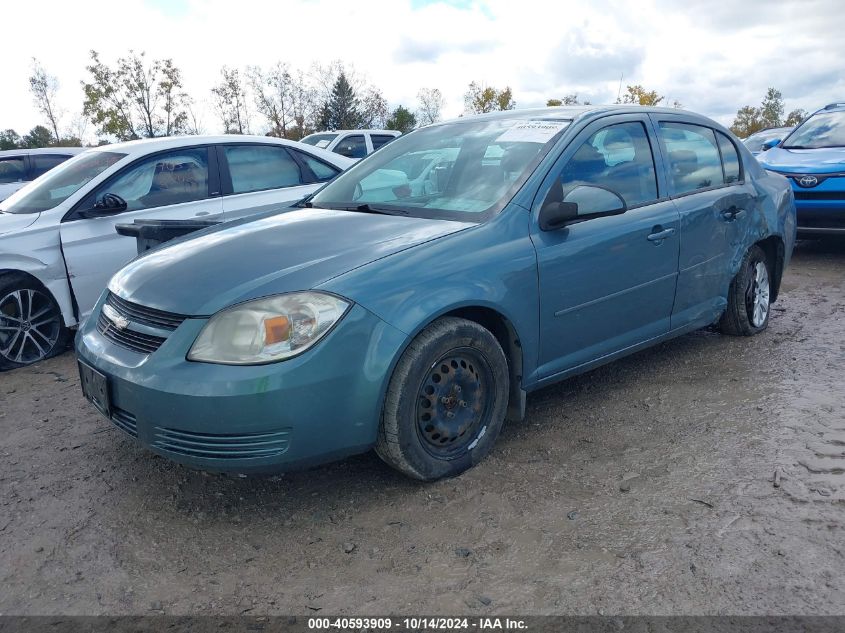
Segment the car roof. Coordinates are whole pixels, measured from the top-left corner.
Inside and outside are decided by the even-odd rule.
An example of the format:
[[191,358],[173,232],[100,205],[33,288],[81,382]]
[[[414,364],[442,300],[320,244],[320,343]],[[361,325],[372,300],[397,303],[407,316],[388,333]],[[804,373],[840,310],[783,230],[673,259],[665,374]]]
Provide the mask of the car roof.
[[268,136],[228,134],[226,135],[188,135],[134,140],[98,146],[90,151],[115,152],[122,152],[132,156],[141,156],[165,150],[206,145],[240,143],[271,144],[280,145],[295,148],[325,160],[341,168],[348,167],[356,161],[346,157],[306,144],[291,140]]
[[449,123],[479,120],[534,119],[543,120],[575,120],[590,117],[609,114],[644,113],[673,114],[706,121],[710,125],[715,124],[721,128],[722,126],[705,116],[683,109],[626,104],[614,105],[593,105],[559,106],[525,109],[498,111],[482,114],[465,116],[433,124],[434,126]]
[[16,149],[0,151],[0,157],[12,156],[35,155],[43,154],[50,155],[64,155],[71,156],[85,151],[90,148],[80,147],[48,147],[46,148]]
[[386,134],[398,136],[402,134],[399,130],[376,129],[340,129],[338,130],[327,130],[313,133],[307,136],[319,134],[335,134],[358,133],[365,133]]

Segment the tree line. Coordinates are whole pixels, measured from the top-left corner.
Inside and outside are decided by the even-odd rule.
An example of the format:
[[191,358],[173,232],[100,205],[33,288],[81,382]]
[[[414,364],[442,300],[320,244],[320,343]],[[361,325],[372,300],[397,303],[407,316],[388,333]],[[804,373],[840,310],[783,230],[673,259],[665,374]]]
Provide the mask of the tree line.
[[[405,132],[440,120],[445,97],[438,88],[420,88],[414,106],[399,105],[391,110],[381,90],[355,69],[338,60],[328,64],[315,63],[305,70],[280,61],[268,66],[223,67],[206,100],[224,132],[240,134],[254,133],[296,140],[316,131],[361,128],[388,128]],[[148,59],[145,53],[131,51],[111,64],[105,61],[92,49],[82,84],[82,110],[68,122],[68,114],[58,105],[59,82],[34,58],[28,88],[43,122],[22,136],[10,128],[0,132],[0,149],[82,145],[89,125],[93,125],[100,143],[185,134],[202,134],[206,131],[193,98],[185,90],[182,70],[170,59]],[[785,116],[782,93],[771,87],[759,107],[747,105],[739,109],[731,129],[742,138],[762,129],[800,123],[808,114],[800,108]],[[472,81],[464,94],[464,111],[468,114],[514,109],[516,105],[510,86],[499,88]],[[626,86],[616,103],[656,106],[666,102],[666,97],[639,84]],[[547,106],[590,104],[573,93],[547,100]],[[676,100],[671,104],[675,109],[684,107]]]

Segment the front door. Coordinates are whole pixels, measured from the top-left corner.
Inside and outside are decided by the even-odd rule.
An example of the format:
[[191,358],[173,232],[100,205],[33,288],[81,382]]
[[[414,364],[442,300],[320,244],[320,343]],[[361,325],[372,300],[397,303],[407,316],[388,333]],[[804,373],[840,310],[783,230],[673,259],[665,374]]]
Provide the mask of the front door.
[[[652,147],[655,141],[647,115],[623,115],[601,120],[587,127],[567,148],[541,188],[532,224],[532,238],[537,252],[540,290],[540,331],[539,378],[546,378],[602,358],[668,332],[676,284],[679,243],[679,218],[674,203],[661,195]],[[554,230],[542,231],[537,220],[537,212],[549,195],[566,201],[567,192],[584,185],[609,189],[625,201],[627,209],[623,214],[583,220]]]
[[[209,186],[209,155],[207,147],[166,151],[140,160],[128,166],[100,186],[82,201],[61,224],[61,242],[71,285],[80,313],[80,322],[87,317],[112,275],[137,254],[136,240],[116,233],[115,224],[132,223],[135,219],[202,220],[222,220],[222,203],[217,188]],[[127,210],[121,213],[100,217],[86,218],[81,215],[106,193],[116,194],[126,202]],[[216,176],[210,180],[216,185]]]

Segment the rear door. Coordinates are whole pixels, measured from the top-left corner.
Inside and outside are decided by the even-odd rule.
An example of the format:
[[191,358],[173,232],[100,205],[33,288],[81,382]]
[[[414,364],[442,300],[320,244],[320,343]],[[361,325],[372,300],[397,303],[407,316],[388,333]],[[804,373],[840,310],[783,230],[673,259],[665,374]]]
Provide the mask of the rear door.
[[746,232],[757,194],[753,187],[745,182],[736,148],[729,138],[717,130],[684,120],[682,115],[652,115],[656,123],[661,149],[668,165],[668,180],[669,192],[679,212],[681,220],[678,289],[672,316],[672,329],[697,323],[705,325],[714,321],[725,308],[734,259],[741,256]]
[[[216,162],[216,158],[206,145],[157,153],[137,160],[111,177],[82,200],[63,220],[60,228],[62,247],[71,284],[80,312],[80,321],[88,315],[113,274],[137,254],[136,239],[117,234],[114,226],[119,223],[132,223],[135,219],[204,220],[222,220],[223,216]],[[102,217],[84,217],[106,193],[118,195],[127,203],[127,211]]]
[[220,158],[224,217],[227,222],[263,212],[287,208],[314,191],[324,182],[334,177],[340,171],[302,152],[277,144],[225,144],[218,147],[218,154]]
[[[543,379],[581,366],[665,334],[669,331],[676,282],[679,244],[677,209],[665,194],[665,182],[654,154],[655,138],[647,114],[605,117],[587,127],[569,146],[550,173],[539,193],[531,229],[538,260],[540,291],[540,334],[539,373]],[[541,230],[536,218],[542,203],[557,188],[558,195],[551,199],[564,200],[567,192],[580,185],[595,186],[613,191],[625,200],[628,210],[620,215],[593,218],[550,231]]]

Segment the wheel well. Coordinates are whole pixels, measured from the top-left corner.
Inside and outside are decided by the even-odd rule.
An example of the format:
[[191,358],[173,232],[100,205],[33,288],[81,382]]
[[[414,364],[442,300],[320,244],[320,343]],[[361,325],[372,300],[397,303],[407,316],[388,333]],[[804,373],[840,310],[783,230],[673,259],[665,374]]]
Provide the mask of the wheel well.
[[785,250],[784,244],[782,240],[779,236],[771,236],[756,243],[765,253],[768,261],[773,263],[773,279],[771,297],[772,302],[776,301],[781,283],[784,268]]
[[34,287],[46,293],[55,301],[55,298],[42,282],[35,276],[27,272],[14,269],[0,269],[0,279],[7,276],[13,276],[34,284]]
[[507,358],[510,379],[509,392],[508,419],[521,420],[525,414],[525,407],[526,393],[521,387],[523,375],[523,361],[522,346],[517,332],[512,323],[505,317],[495,310],[484,307],[464,307],[452,311],[441,316],[453,316],[469,320],[479,324],[493,334],[502,348]]

